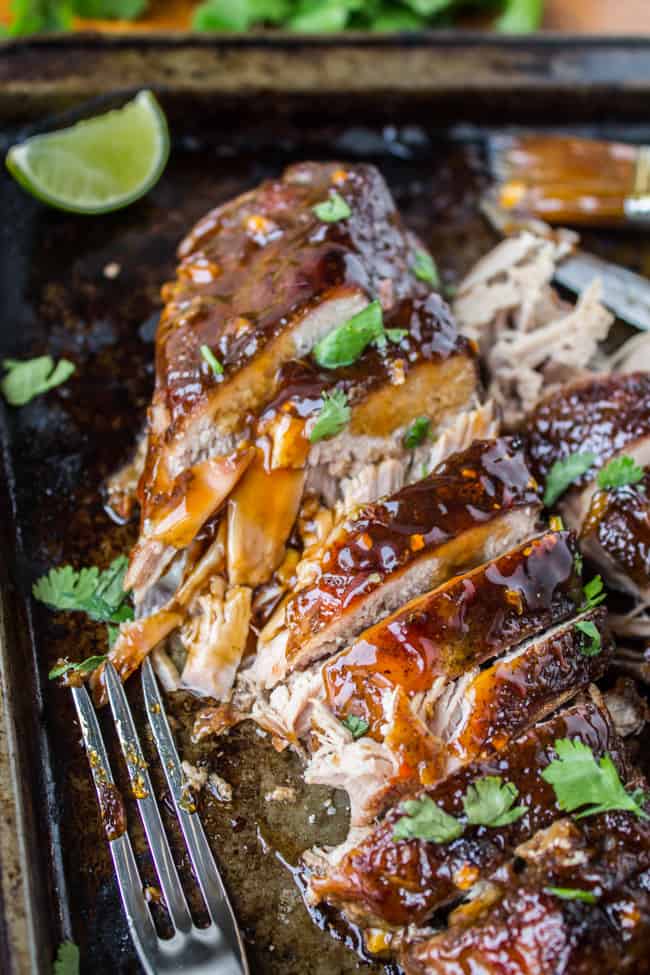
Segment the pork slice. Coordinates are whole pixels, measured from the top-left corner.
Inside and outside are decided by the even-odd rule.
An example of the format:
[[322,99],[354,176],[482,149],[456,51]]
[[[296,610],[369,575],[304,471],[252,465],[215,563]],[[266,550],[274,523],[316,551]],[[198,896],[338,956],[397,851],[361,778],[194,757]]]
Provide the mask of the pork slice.
[[341,855],[336,847],[316,867],[308,883],[313,900],[324,900],[343,911],[349,920],[364,927],[374,925],[389,928],[425,924],[436,910],[458,899],[511,857],[514,849],[541,829],[546,828],[560,816],[551,787],[539,774],[554,757],[554,742],[565,737],[582,741],[598,757],[610,753],[622,773],[626,768],[623,750],[599,693],[593,688],[584,699],[514,738],[499,754],[477,760],[450,775],[446,780],[413,795],[428,797],[451,816],[463,817],[462,798],[471,784],[488,776],[498,776],[518,789],[517,803],[526,806],[527,814],[511,823],[498,827],[467,826],[462,836],[445,845],[416,839],[394,840],[394,828],[404,813],[399,803],[362,840]]
[[630,455],[641,467],[650,464],[650,373],[637,372],[612,375],[599,375],[583,379],[542,400],[530,415],[526,424],[529,458],[533,474],[540,483],[545,483],[553,465],[577,453],[593,453],[594,465],[575,480],[561,501],[559,507],[569,526],[579,532],[596,488],[596,475],[599,469],[617,456]]
[[[613,972],[641,975],[648,971],[647,945],[650,934],[650,833],[648,823],[628,812],[615,812],[579,820],[559,820],[516,848],[516,858],[496,872],[478,894],[451,914],[448,929],[432,936],[407,938],[399,959],[406,975],[457,975],[460,971],[496,975],[609,975]],[[570,891],[585,891],[586,898],[571,897]]]
[[540,503],[518,441],[478,441],[466,451],[454,455],[429,476],[381,502],[363,507],[338,526],[315,558],[310,559],[311,571],[303,574],[304,587],[291,596],[261,632],[254,673],[261,687],[272,687],[294,669],[303,669],[316,659],[329,655],[364,629],[372,621],[388,614],[406,601],[444,581],[457,572],[464,571],[504,551],[533,534]]
[[598,565],[609,585],[645,602],[650,601],[650,494],[650,468],[646,467],[642,481],[616,489],[604,491],[598,490],[594,493],[581,530],[581,546],[585,554]]
[[[236,506],[241,515],[232,520],[230,549],[237,550],[230,577],[233,584],[258,585],[267,581],[283,558],[285,541],[291,533],[306,476],[306,490],[332,505],[339,499],[341,480],[371,465],[394,457],[407,472],[411,453],[403,441],[406,430],[417,415],[428,419],[432,436],[459,411],[469,408],[477,398],[478,374],[474,355],[467,340],[459,338],[447,308],[438,295],[403,300],[388,316],[387,324],[399,341],[385,341],[381,347],[370,346],[351,366],[335,369],[320,368],[313,359],[290,360],[274,378],[275,394],[257,417],[251,417],[246,433],[258,444],[251,470],[241,465],[229,486],[239,497]],[[194,483],[204,467],[224,463],[213,457],[186,470],[174,481],[173,502],[156,501],[156,518],[148,517],[146,507],[141,538],[134,551],[127,581],[141,599],[140,590],[154,581],[153,562],[163,570],[174,549],[186,544],[225,499],[219,482],[212,493],[206,487],[204,478]],[[346,398],[351,416],[340,434],[311,443],[310,437],[327,396],[335,393]],[[248,505],[246,517],[241,514],[243,499],[280,498],[287,496],[286,504],[275,503],[265,540],[260,539],[259,524],[264,506]],[[234,457],[251,458],[250,447],[241,446]],[[170,506],[174,517],[166,515]]]
[[[432,730],[447,741],[449,753],[448,770],[466,762],[486,751],[499,751],[514,735],[576,695],[581,690],[602,676],[613,653],[614,646],[606,626],[606,611],[600,607],[554,627],[542,634],[531,638],[513,651],[476,675],[464,688],[463,699],[453,708],[440,703],[431,724]],[[592,637],[581,628],[585,624],[598,635]]]
[[[350,796],[353,826],[362,826],[373,820],[397,797],[422,785],[438,781],[482,754],[500,751],[512,738],[602,676],[614,647],[604,631],[604,611],[597,611],[555,627],[543,634],[532,638],[481,672],[470,664],[457,678],[433,686],[424,700],[408,699],[400,687],[390,699],[390,706],[382,702],[384,724],[375,736],[383,747],[384,759],[392,761],[392,776],[375,777],[372,783],[366,778],[362,803],[357,795],[357,779],[363,772],[361,763],[348,754],[355,748],[345,745],[335,750],[321,748],[313,754],[307,771],[310,781],[346,789]],[[574,625],[581,622],[594,623],[600,633],[601,649],[591,657],[584,653],[584,634]]]
[[181,676],[182,685],[201,694],[208,695],[220,701],[225,701],[229,698],[236,673],[246,648],[248,638],[251,609],[251,589],[244,586],[227,587],[222,577],[214,576],[206,590],[195,599],[180,631],[180,637],[187,656]]
[[384,708],[386,693],[399,687],[410,698],[429,693],[438,681],[445,683],[462,675],[466,671],[506,652],[530,636],[573,614],[583,596],[577,571],[575,538],[568,532],[548,532],[412,600],[364,632],[352,644],[322,663],[318,662],[275,687],[269,695],[261,695],[256,714],[274,714],[275,733],[283,733],[290,741],[309,733],[309,701],[322,700],[340,722],[352,715],[366,723],[372,736],[381,739],[387,718]]
[[[177,280],[163,289],[164,307],[156,338],[156,384],[149,416],[148,457],[140,489],[145,519],[154,520],[160,497],[166,495],[177,477],[207,457],[230,454],[248,434],[250,418],[274,396],[278,370],[285,361],[306,355],[319,340],[362,309],[375,295],[383,295],[386,307],[410,297],[427,295],[428,287],[411,273],[417,241],[404,228],[382,177],[372,166],[304,163],[208,214],[181,245]],[[351,210],[348,217],[325,223],[313,209],[336,192]],[[218,375],[202,355],[206,345],[221,365]]]

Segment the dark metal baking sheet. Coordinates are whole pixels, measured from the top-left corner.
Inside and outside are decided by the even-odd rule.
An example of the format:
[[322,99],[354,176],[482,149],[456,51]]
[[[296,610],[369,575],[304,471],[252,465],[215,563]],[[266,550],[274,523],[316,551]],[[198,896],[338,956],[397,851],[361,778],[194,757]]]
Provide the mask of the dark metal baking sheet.
[[[70,936],[82,947],[82,971],[123,974],[138,971],[120,911],[69,695],[46,683],[48,665],[65,652],[80,657],[103,650],[101,628],[28,604],[32,580],[52,565],[102,563],[128,548],[134,528],[115,526],[104,513],[100,489],[104,477],[127,456],[143,417],[152,384],[152,332],[161,284],[173,273],[175,244],[202,212],[297,159],[343,157],[373,160],[385,174],[409,223],[431,245],[449,284],[494,240],[475,206],[484,180],[480,129],[466,123],[565,125],[593,132],[650,137],[644,113],[650,96],[650,45],[627,40],[604,44],[569,41],[493,42],[451,39],[399,45],[355,39],[336,45],[290,41],[219,44],[191,41],[89,41],[76,38],[9,46],[0,65],[0,148],[6,148],[42,110],[56,111],[86,95],[133,83],[156,83],[172,121],[174,147],[168,171],[149,197],[124,211],[97,219],[62,214],[41,207],[4,176],[0,177],[0,291],[3,303],[0,356],[65,355],[79,366],[72,381],[19,410],[2,410],[0,422],[4,475],[0,505],[1,671],[4,692],[0,714],[0,859],[2,863],[0,969],[8,973],[48,973],[56,943]],[[291,872],[302,848],[343,838],[346,812],[344,796],[301,786],[297,759],[276,752],[248,726],[200,750],[187,745],[187,758],[207,763],[235,787],[231,806],[202,796],[202,812],[242,924],[255,975],[344,975],[385,970],[358,959],[354,933],[340,930],[336,941],[309,918]],[[589,247],[650,275],[650,244],[645,234],[626,232],[587,235]],[[179,736],[186,742],[192,699],[179,697],[172,705]],[[295,805],[265,800],[275,786],[291,783],[299,790]],[[321,89],[311,61],[317,52],[327,80]],[[88,113],[112,101],[110,96],[83,108]],[[136,678],[128,691],[137,707],[139,686]],[[139,825],[130,809],[133,834],[141,841]],[[140,857],[144,875],[152,877],[146,857]],[[121,269],[115,278],[105,271],[113,263]]]

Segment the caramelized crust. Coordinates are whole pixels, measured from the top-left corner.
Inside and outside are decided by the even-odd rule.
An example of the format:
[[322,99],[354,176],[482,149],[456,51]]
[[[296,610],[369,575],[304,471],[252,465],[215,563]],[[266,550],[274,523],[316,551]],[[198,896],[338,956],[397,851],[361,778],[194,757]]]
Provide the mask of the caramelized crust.
[[645,476],[639,483],[608,491],[598,491],[594,495],[581,532],[581,537],[586,553],[602,567],[609,584],[646,599],[650,591],[650,470],[646,469]]
[[[384,181],[374,166],[305,163],[288,169],[280,180],[272,180],[208,214],[184,241],[179,250],[181,261],[176,280],[162,291],[166,303],[156,339],[156,386],[150,416],[150,448],[141,490],[145,506],[184,469],[196,461],[208,423],[213,423],[224,437],[245,427],[247,413],[255,412],[274,395],[276,371],[283,362],[307,352],[320,334],[305,334],[295,340],[291,334],[309,314],[332,299],[342,301],[338,320],[319,327],[329,330],[389,288],[387,306],[429,291],[409,270],[413,260],[413,239],[405,232]],[[312,206],[327,200],[334,189],[347,201],[351,212],[349,218],[329,223],[320,221]],[[208,345],[224,369],[217,377],[201,355],[201,345]]]
[[574,482],[573,489],[585,487],[594,477],[597,470],[619,453],[633,450],[650,437],[650,373],[613,374],[582,380],[543,400],[535,409],[526,422],[528,454],[534,475],[540,483],[544,483],[554,463],[576,453],[592,452],[596,457],[593,467]]
[[607,710],[598,697],[574,706],[512,740],[506,749],[494,757],[476,761],[451,775],[443,782],[423,792],[448,813],[457,817],[463,813],[462,799],[471,783],[484,776],[497,775],[516,786],[519,792],[517,803],[527,806],[527,813],[514,823],[503,827],[468,826],[461,837],[445,845],[417,840],[393,840],[393,830],[401,815],[399,807],[393,808],[365,839],[326,875],[312,878],[310,886],[315,896],[341,908],[355,923],[394,926],[424,923],[435,910],[464,895],[467,890],[510,857],[513,849],[562,815],[556,806],[553,789],[539,775],[554,756],[554,742],[560,738],[579,738],[599,756],[608,751],[621,770],[625,769],[622,751]]
[[[479,972],[484,975],[610,975],[614,972],[631,975],[646,975],[650,969],[647,947],[650,937],[650,829],[647,821],[625,812],[610,812],[578,821],[561,820],[515,850],[518,858],[497,872],[477,898],[453,912],[448,930],[420,943],[407,944],[400,959],[406,975],[462,975]],[[586,891],[596,902],[560,898],[554,889]]]
[[[335,618],[349,615],[388,579],[402,576],[411,564],[425,560],[448,542],[476,528],[484,529],[493,520],[514,509],[539,508],[539,497],[518,442],[501,440],[476,442],[467,450],[454,455],[428,477],[403,489],[385,501],[363,507],[345,523],[333,541],[322,553],[317,580],[290,599],[285,610],[289,634],[287,657],[290,663],[309,655],[309,647]],[[448,566],[447,577],[472,562],[461,560]]]
[[335,655],[323,666],[322,673],[327,703],[340,720],[351,712],[369,723],[371,736],[379,739],[385,719],[384,694],[398,686],[409,696],[429,690],[440,675],[452,680],[489,659],[506,652],[532,635],[562,620],[575,611],[582,595],[580,582],[575,569],[576,542],[569,532],[547,534],[524,544],[495,560],[450,581],[432,592],[415,599],[365,632],[348,648]]

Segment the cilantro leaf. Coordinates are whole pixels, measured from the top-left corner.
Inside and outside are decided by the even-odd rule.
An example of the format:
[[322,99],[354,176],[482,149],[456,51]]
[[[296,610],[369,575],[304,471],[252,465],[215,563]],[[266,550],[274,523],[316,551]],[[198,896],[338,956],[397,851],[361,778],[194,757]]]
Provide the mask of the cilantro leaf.
[[460,821],[447,813],[432,801],[431,797],[425,796],[420,799],[404,801],[400,808],[405,814],[396,822],[393,833],[394,840],[420,839],[438,843],[448,842],[460,836],[464,830]]
[[611,757],[607,754],[597,761],[591,749],[578,739],[557,739],[554,745],[557,755],[541,773],[542,778],[554,789],[557,804],[561,810],[572,813],[580,809],[576,819],[610,810],[627,810],[644,819],[649,818],[640,804],[644,797],[637,792],[630,794],[625,790]]
[[123,584],[128,565],[127,556],[118,556],[107,569],[101,572],[95,567],[83,568],[78,572],[68,565],[51,570],[34,584],[32,590],[34,598],[56,610],[83,612],[92,620],[114,625],[108,629],[110,646],[116,637],[116,625],[135,618],[129,594],[123,590]]
[[79,947],[74,943],[70,941],[65,941],[59,945],[56,959],[53,968],[53,975],[79,975],[80,957]]
[[29,402],[37,396],[65,382],[75,371],[74,364],[63,358],[55,365],[51,356],[46,355],[29,360],[4,359],[3,365],[7,373],[0,382],[0,389],[8,403],[13,406],[22,406]]
[[334,436],[340,432],[349,422],[351,413],[345,392],[335,389],[331,394],[324,393],[323,398],[323,405],[311,430],[309,437],[310,443],[315,443],[322,439]]
[[607,598],[607,594],[604,588],[603,580],[600,575],[595,575],[583,588],[583,592],[585,597],[585,601],[581,609],[581,613],[597,606]]
[[211,369],[215,376],[223,376],[224,370],[222,365],[208,346],[204,344],[200,348],[200,353],[203,359]]
[[407,329],[389,328],[385,330],[385,335],[390,341],[394,343],[398,343],[409,334]]
[[109,657],[105,655],[94,655],[80,662],[74,663],[66,660],[63,664],[58,664],[49,671],[48,676],[49,679],[54,679],[74,672],[83,675],[90,673],[106,661]]
[[68,565],[56,569],[52,569],[35,583],[32,588],[33,596],[53,609],[66,610],[73,610],[82,609],[95,592],[99,575],[99,571],[96,567],[84,568],[78,572]]
[[496,827],[508,825],[516,821],[527,812],[527,806],[513,806],[518,794],[518,790],[513,783],[503,781],[500,776],[485,776],[470,785],[463,800],[464,808],[469,824]]
[[336,329],[329,333],[313,347],[313,355],[318,365],[328,369],[333,369],[350,365],[358,359],[370,343],[384,336],[383,314],[380,302],[376,300]]
[[596,455],[591,452],[573,454],[563,460],[556,461],[550,469],[546,482],[544,498],[544,503],[547,507],[552,505],[571,485],[576,480],[592,467],[596,459]]
[[369,724],[366,720],[361,718],[354,714],[350,714],[343,719],[342,723],[351,733],[354,740],[356,740],[364,736],[367,732],[369,728]]
[[432,257],[424,250],[416,250],[414,260],[411,269],[415,277],[430,284],[435,288],[440,288],[440,277],[435,263]]
[[410,449],[414,449],[418,446],[429,436],[431,428],[431,422],[427,417],[422,416],[415,419],[410,425],[403,439],[404,446]]
[[352,212],[348,204],[342,196],[337,192],[333,190],[328,199],[313,206],[312,209],[319,220],[326,223],[330,223],[348,219]]
[[549,887],[545,887],[544,891],[564,900],[579,900],[589,904],[596,904],[598,899],[592,892],[573,888]]
[[598,487],[603,490],[611,490],[625,486],[636,484],[644,478],[644,470],[629,456],[625,455],[613,459],[599,471],[597,478]]
[[595,624],[591,621],[580,621],[575,624],[575,628],[587,638],[589,642],[581,640],[580,651],[584,656],[594,656],[600,654],[602,647],[602,642],[600,633]]

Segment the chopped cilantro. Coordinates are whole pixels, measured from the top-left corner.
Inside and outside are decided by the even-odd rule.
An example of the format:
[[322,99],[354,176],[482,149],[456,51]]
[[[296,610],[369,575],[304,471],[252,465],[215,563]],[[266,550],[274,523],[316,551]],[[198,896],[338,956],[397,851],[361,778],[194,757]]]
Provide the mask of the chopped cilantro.
[[48,675],[49,679],[54,679],[72,673],[76,673],[80,675],[85,675],[93,671],[108,659],[107,655],[97,655],[84,659],[86,660],[76,663],[67,661],[57,665],[50,670]]
[[600,633],[595,624],[591,621],[580,621],[575,624],[575,627],[586,639],[581,640],[580,651],[584,656],[594,656],[600,654],[602,647],[602,642]]
[[335,390],[330,394],[324,393],[323,398],[323,405],[310,432],[309,439],[312,444],[322,439],[332,437],[339,433],[349,422],[351,412],[347,402],[346,394],[339,390]]
[[557,756],[541,773],[542,778],[553,787],[559,808],[565,812],[576,813],[576,819],[610,810],[627,810],[644,819],[649,818],[641,805],[645,798],[641,789],[630,794],[625,790],[611,757],[607,754],[597,761],[591,749],[578,739],[557,739],[554,746]]
[[583,612],[597,606],[607,598],[607,594],[604,588],[603,580],[600,575],[595,575],[583,588],[585,600],[581,610]]
[[432,257],[424,250],[416,250],[414,260],[411,269],[415,277],[430,284],[436,288],[440,288],[440,277],[435,263]]
[[0,382],[0,390],[9,404],[13,406],[22,406],[29,402],[36,397],[65,382],[75,371],[74,364],[65,359],[60,359],[56,366],[51,356],[45,355],[33,359],[20,361],[12,359],[5,359],[2,364],[7,373]]
[[118,556],[107,569],[101,572],[95,567],[82,568],[79,572],[68,565],[51,570],[34,584],[32,591],[35,598],[55,610],[83,612],[93,620],[113,624],[109,630],[109,641],[116,637],[116,625],[133,619],[134,615],[129,596],[123,589],[123,583],[128,565],[127,556]]
[[350,714],[343,719],[342,724],[351,732],[353,739],[357,740],[365,735],[369,729],[369,725],[367,721],[353,714]]
[[224,372],[223,366],[208,346],[204,344],[200,348],[200,352],[203,359],[211,369],[215,376],[221,376]]
[[396,822],[393,833],[393,839],[398,840],[419,839],[439,843],[448,842],[460,836],[463,831],[463,826],[459,820],[448,814],[442,809],[427,795],[419,799],[404,801],[399,809],[405,814]]
[[644,470],[629,456],[620,456],[612,460],[599,471],[597,479],[598,487],[603,490],[611,490],[640,482],[644,476]]
[[492,827],[504,826],[514,822],[526,813],[527,807],[522,805],[514,806],[519,791],[512,783],[503,781],[500,776],[486,776],[470,785],[463,800],[463,804],[467,817],[468,823],[475,825],[482,825]]
[[544,498],[544,503],[547,507],[552,505],[570,486],[574,482],[593,466],[597,456],[591,452],[573,454],[563,460],[556,461],[550,469],[546,482]]
[[413,449],[420,445],[429,435],[431,430],[431,423],[428,417],[422,416],[416,418],[410,425],[404,437],[404,446],[410,449]]
[[53,968],[53,975],[79,975],[80,961],[80,954],[78,946],[74,943],[70,941],[65,941],[59,945],[56,959]]
[[595,904],[598,898],[592,892],[574,888],[546,887],[544,891],[564,900],[579,900],[589,904]]
[[311,208],[320,221],[327,223],[331,223],[348,219],[352,212],[348,204],[338,192],[333,191],[325,201],[319,203]]

